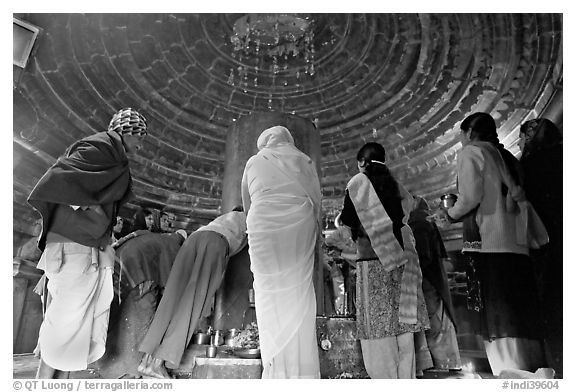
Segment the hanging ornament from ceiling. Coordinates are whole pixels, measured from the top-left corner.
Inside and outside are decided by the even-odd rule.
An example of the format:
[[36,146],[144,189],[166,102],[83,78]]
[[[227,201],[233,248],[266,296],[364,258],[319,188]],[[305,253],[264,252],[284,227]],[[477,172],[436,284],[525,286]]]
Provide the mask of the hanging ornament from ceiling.
[[232,46],[232,56],[235,60],[235,64],[230,70],[227,83],[245,89],[250,86],[259,87],[259,77],[264,74],[270,75],[274,81],[277,76],[284,76],[282,85],[287,87],[288,83],[286,76],[294,76],[298,83],[302,78],[312,77],[316,73],[314,62],[315,57],[314,36],[315,21],[310,14],[264,14],[259,13],[243,15],[235,21],[230,39]]

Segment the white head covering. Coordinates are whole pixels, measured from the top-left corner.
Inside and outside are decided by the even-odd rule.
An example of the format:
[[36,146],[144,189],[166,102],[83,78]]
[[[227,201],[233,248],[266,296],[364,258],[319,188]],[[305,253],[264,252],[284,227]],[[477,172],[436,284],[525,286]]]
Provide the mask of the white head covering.
[[267,148],[276,147],[282,145],[289,144],[294,145],[294,140],[291,134],[288,129],[282,126],[274,126],[267,129],[262,132],[257,141],[258,150],[262,150],[263,148]]
[[289,130],[283,126],[273,126],[263,131],[257,141],[257,146],[259,150],[258,155],[264,156],[289,175],[299,183],[310,197],[315,206],[316,212],[319,213],[321,197],[320,184],[315,165],[312,159],[295,147],[293,138]]

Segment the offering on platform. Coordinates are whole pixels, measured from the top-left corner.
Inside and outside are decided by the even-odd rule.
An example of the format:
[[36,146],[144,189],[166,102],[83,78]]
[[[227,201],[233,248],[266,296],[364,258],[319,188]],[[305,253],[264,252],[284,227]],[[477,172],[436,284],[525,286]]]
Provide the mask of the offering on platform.
[[251,349],[259,348],[259,340],[258,327],[256,323],[252,322],[246,329],[242,330],[233,338],[232,342],[234,347],[238,348]]
[[234,354],[242,358],[253,359],[260,358],[259,337],[258,328],[257,323],[253,322],[244,329],[240,331],[233,339],[232,342]]

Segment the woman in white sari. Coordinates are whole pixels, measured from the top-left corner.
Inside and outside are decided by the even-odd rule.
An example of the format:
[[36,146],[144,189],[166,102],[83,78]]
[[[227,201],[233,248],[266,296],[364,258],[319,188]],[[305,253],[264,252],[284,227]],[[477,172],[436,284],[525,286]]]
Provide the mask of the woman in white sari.
[[294,141],[287,128],[280,126],[275,126],[264,131],[257,140],[259,152],[247,161],[242,180],[242,198],[247,217],[247,228],[251,269],[254,275],[255,302],[263,369],[262,378],[320,378],[319,361],[316,336],[316,303],[313,278],[315,247],[319,232],[319,216],[321,196],[319,180],[313,161],[294,146]]

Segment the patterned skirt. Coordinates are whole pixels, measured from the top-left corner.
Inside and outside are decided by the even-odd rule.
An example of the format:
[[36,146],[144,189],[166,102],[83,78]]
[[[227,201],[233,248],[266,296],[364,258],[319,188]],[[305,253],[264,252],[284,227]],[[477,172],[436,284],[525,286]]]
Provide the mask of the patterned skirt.
[[399,307],[401,284],[404,265],[390,272],[386,272],[378,259],[371,261],[357,262],[356,301],[357,332],[359,339],[379,339],[409,332],[418,332],[429,328],[429,321],[421,285],[418,289],[418,295],[417,324],[408,324],[399,322]]

